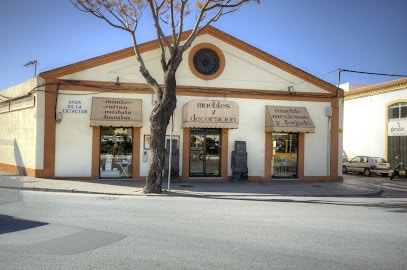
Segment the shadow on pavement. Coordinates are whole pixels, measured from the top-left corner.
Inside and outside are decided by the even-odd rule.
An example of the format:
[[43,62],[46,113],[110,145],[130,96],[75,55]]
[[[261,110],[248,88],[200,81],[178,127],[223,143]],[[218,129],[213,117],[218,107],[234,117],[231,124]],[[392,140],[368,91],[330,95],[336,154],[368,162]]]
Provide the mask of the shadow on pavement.
[[[208,198],[217,199],[237,200],[254,201],[270,202],[279,203],[279,202],[286,203],[309,204],[318,204],[329,205],[346,206],[374,208],[380,208],[391,212],[400,213],[407,213],[407,202],[405,201],[384,202],[376,203],[368,203],[348,202],[344,202],[324,200],[301,200],[291,199],[269,198],[265,198],[261,199],[257,197],[249,197],[245,198],[239,197],[240,198],[213,196],[208,196]],[[351,197],[354,198],[361,198],[359,197]]]
[[40,222],[29,220],[27,220],[15,218],[11,216],[5,215],[0,214],[0,234],[2,234],[19,231],[33,228],[45,225],[49,224],[47,223]]

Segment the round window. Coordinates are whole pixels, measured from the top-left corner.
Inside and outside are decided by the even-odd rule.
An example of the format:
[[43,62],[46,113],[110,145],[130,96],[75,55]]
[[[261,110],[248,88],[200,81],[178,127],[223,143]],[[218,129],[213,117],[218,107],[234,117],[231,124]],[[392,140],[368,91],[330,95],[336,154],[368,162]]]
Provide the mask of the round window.
[[199,49],[195,54],[193,58],[193,64],[196,70],[203,75],[212,75],[216,73],[219,69],[219,58],[218,56],[213,50],[209,49]]

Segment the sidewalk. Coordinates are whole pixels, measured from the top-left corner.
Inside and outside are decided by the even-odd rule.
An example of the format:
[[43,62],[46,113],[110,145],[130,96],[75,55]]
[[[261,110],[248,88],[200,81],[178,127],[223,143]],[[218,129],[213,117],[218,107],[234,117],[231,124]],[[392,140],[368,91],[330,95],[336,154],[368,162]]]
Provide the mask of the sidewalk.
[[300,182],[293,180],[288,180],[285,182],[270,182],[262,183],[248,182],[234,183],[230,182],[212,183],[171,183],[169,193],[167,181],[162,184],[163,193],[159,194],[144,194],[142,190],[145,182],[137,182],[129,180],[100,180],[96,181],[64,180],[44,179],[13,175],[4,172],[0,172],[0,188],[19,189],[24,190],[48,192],[61,192],[91,194],[118,195],[149,196],[186,196],[209,197],[234,197],[249,196],[253,197],[276,196],[307,196],[311,197],[366,196],[374,196],[379,195],[382,191],[379,187],[371,186],[359,181],[344,178],[344,182]]

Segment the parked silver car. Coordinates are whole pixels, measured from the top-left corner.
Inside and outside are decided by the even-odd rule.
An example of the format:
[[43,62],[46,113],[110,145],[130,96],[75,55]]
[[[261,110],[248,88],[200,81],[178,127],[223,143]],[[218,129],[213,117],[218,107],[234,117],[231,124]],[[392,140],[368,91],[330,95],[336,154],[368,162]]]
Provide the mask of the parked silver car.
[[391,167],[387,160],[381,157],[361,156],[357,156],[347,162],[343,162],[342,169],[343,174],[350,172],[354,172],[362,174],[366,176],[370,176],[372,174],[380,174],[383,176],[388,176],[391,172]]

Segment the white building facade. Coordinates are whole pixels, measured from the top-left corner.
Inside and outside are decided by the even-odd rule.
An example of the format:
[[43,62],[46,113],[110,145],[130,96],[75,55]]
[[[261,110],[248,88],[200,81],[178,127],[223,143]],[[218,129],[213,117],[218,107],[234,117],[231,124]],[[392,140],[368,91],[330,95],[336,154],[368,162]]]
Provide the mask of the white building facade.
[[[179,180],[187,182],[200,181],[230,181],[233,174],[232,162],[236,144],[244,142],[246,155],[247,177],[249,181],[295,180],[306,181],[342,181],[340,157],[342,150],[343,94],[342,90],[212,27],[207,27],[196,39],[184,56],[184,60],[177,73],[177,105],[173,120],[167,130],[168,138],[172,138],[174,147],[178,152]],[[0,103],[0,120],[3,127],[0,131],[0,170],[13,172],[18,171],[34,177],[96,180],[101,179],[131,179],[142,182],[147,174],[150,130],[149,119],[155,100],[155,95],[138,71],[138,64],[132,48],[122,50],[42,73],[34,79],[1,92],[3,99]],[[154,41],[141,45],[140,49],[149,71],[159,82],[163,81],[158,43]]]
[[343,147],[349,157],[360,155],[367,155],[385,157],[393,166],[394,164],[396,155],[401,155],[401,159],[405,161],[407,157],[407,79],[405,78],[380,84],[362,87],[345,92],[344,113],[344,126]]

